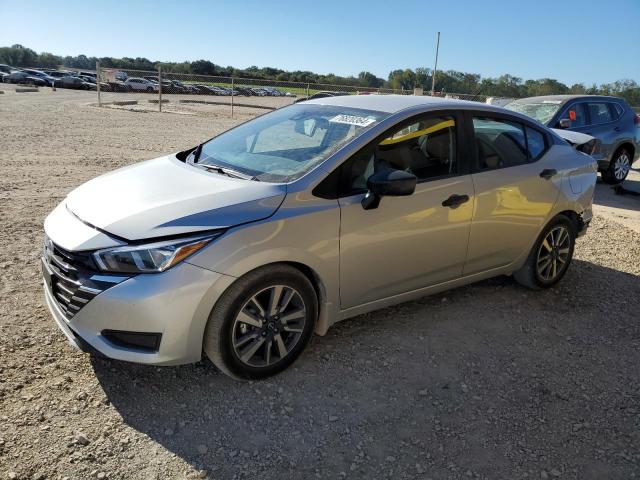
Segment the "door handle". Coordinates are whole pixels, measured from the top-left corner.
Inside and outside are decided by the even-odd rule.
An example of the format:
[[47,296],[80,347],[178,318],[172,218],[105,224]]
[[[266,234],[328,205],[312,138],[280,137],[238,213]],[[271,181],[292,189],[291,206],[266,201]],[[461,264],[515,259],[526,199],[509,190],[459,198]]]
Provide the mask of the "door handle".
[[460,205],[469,201],[469,196],[467,195],[458,195],[454,194],[442,202],[442,206],[447,207],[453,208],[457,208]]
[[544,169],[539,175],[540,177],[545,179],[548,180],[558,173],[556,169]]
[[621,128],[620,130],[620,127],[616,126],[614,129],[615,130],[613,131],[620,132]]

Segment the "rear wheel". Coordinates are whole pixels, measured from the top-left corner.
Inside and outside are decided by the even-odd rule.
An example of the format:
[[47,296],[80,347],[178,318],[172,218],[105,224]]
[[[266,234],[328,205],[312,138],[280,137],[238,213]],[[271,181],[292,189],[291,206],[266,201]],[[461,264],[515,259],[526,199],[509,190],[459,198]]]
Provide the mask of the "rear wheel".
[[286,368],[298,358],[311,337],[318,314],[317,298],[312,284],[300,271],[287,265],[270,265],[251,272],[234,283],[219,299],[210,316],[204,335],[204,350],[209,359],[223,372],[237,378],[263,378],[278,373]]
[[623,147],[616,151],[607,170],[603,172],[602,177],[605,182],[611,184],[618,184],[625,180],[630,170],[632,161],[630,152],[627,148]]
[[512,274],[517,282],[524,286],[533,289],[549,288],[559,282],[566,272],[571,262],[575,245],[576,231],[574,224],[564,215],[560,215],[552,221],[547,226],[539,237],[522,268]]

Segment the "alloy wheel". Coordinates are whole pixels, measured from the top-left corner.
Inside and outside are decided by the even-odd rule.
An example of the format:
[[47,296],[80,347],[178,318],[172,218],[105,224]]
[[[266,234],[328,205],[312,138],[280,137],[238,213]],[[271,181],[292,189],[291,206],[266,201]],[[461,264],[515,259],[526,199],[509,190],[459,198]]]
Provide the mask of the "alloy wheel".
[[536,270],[539,277],[543,280],[549,282],[557,278],[563,271],[566,267],[569,260],[571,241],[570,234],[565,226],[559,225],[548,232],[540,246],[536,264]]
[[291,287],[283,285],[273,285],[253,295],[242,307],[234,319],[231,332],[233,349],[238,359],[243,363],[252,367],[264,367],[272,365],[285,358],[292,350],[300,340],[307,320],[307,310],[301,295],[298,291]]
[[616,159],[614,163],[614,175],[617,180],[623,180],[629,172],[630,168],[630,161],[629,157],[626,152],[627,151],[622,151],[620,155]]

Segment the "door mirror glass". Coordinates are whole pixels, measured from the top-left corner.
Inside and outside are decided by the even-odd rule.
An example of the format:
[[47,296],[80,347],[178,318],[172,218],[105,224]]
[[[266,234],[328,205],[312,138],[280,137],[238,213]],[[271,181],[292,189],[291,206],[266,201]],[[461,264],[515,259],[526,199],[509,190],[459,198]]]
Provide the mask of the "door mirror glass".
[[407,196],[414,193],[417,182],[417,178],[414,174],[401,170],[387,168],[375,173],[368,178],[367,183],[368,192],[362,201],[362,205],[365,210],[377,208],[379,205],[381,197],[386,196]]
[[559,122],[559,127],[563,129],[567,129],[571,127],[571,120],[568,118],[561,118]]
[[309,137],[313,137],[315,133],[317,124],[315,119],[311,118],[301,120],[297,120],[295,124],[295,132],[302,134]]

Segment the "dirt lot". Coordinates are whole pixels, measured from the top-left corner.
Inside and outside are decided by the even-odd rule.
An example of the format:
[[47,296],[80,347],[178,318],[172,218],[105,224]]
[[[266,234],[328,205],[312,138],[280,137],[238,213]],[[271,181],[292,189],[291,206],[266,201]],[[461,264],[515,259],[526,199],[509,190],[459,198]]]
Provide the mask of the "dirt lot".
[[559,286],[549,291],[532,293],[517,286],[510,278],[499,278],[356,318],[333,327],[327,336],[316,339],[294,368],[266,382],[237,383],[204,363],[176,368],[152,368],[93,358],[72,349],[55,326],[43,304],[38,267],[44,217],[74,186],[113,168],[190,146],[257,112],[239,111],[233,121],[224,107],[163,114],[97,108],[87,105],[96,100],[93,94],[66,91],[19,94],[10,91],[0,96],[0,449],[0,479],[175,479],[189,478],[234,479],[336,478],[627,479],[640,477],[640,233],[640,198],[612,198],[604,185],[598,185],[598,200],[604,199],[588,235],[579,241],[573,266]]

